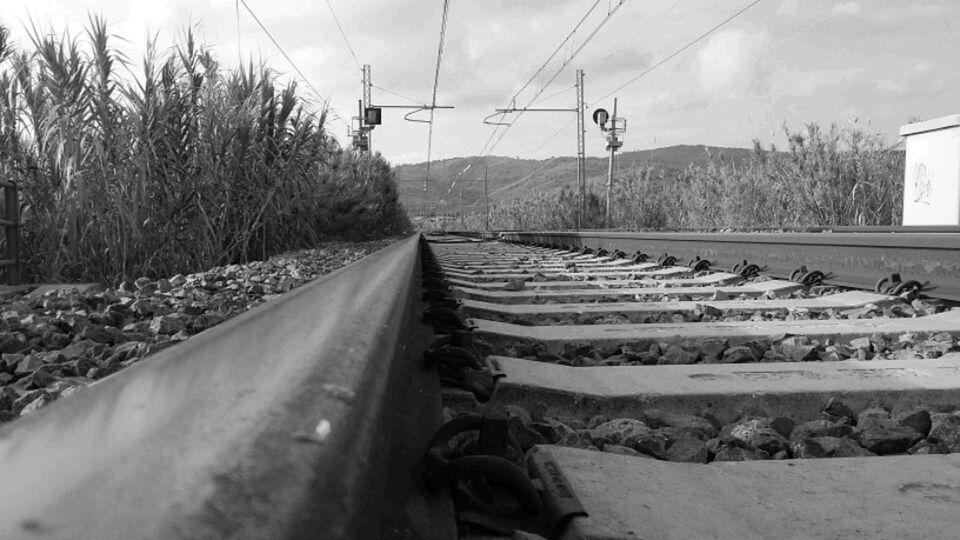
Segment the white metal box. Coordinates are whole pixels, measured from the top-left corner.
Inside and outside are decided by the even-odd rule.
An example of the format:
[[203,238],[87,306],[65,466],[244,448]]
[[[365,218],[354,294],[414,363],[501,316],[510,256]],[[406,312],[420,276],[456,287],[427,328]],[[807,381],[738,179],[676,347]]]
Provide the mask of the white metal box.
[[953,115],[902,126],[899,133],[906,141],[903,212],[903,225],[960,225],[960,115]]

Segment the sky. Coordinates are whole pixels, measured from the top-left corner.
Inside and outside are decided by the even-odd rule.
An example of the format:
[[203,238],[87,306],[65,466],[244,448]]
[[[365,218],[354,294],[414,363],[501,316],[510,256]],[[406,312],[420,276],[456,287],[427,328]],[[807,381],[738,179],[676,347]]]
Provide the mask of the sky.
[[[960,1],[886,0],[761,0],[757,5],[619,91],[617,116],[627,119],[624,151],[686,144],[749,147],[755,141],[784,144],[783,126],[799,131],[807,122],[857,127],[881,134],[892,145],[902,124],[960,112]],[[746,0],[450,0],[435,103],[456,108],[435,111],[431,159],[487,154],[536,159],[576,154],[576,116],[569,112],[532,112],[517,116],[512,128],[495,133],[482,119],[508,105],[525,83],[532,81],[515,99],[517,107],[568,108],[575,107],[575,69],[584,69],[588,116],[596,107],[613,108],[610,92],[662,61],[750,3]],[[374,105],[428,104],[432,97],[444,0],[245,0],[311,84],[345,122],[333,121],[331,131],[343,142],[361,94],[361,64],[371,64]],[[88,14],[103,14],[119,48],[133,61],[130,72],[135,73],[149,37],[156,36],[159,49],[170,47],[189,26],[226,67],[257,58],[288,78],[300,78],[238,0],[0,0],[0,23],[10,27],[16,43],[29,44],[29,26],[82,37]],[[395,165],[427,160],[429,124],[404,121],[402,109],[384,109],[383,124],[372,132],[372,146]],[[606,142],[598,128],[588,119],[586,138],[587,155],[602,156]],[[557,48],[557,53],[537,77],[533,76]]]

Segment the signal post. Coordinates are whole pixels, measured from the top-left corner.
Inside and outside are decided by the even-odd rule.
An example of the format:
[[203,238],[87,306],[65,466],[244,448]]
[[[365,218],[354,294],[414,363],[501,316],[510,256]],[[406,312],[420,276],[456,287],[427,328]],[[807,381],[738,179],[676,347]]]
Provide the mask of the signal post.
[[[608,228],[612,225],[611,218],[611,210],[612,194],[614,178],[615,152],[624,144],[618,136],[626,131],[626,120],[623,118],[617,118],[617,98],[614,98],[613,111],[612,116],[603,108],[596,109],[593,114],[593,121],[598,124],[602,132],[606,133],[606,138],[608,142],[606,149],[610,151],[608,170],[608,176],[606,190],[606,203],[604,219],[604,228]],[[605,127],[608,120],[610,121],[610,128]]]

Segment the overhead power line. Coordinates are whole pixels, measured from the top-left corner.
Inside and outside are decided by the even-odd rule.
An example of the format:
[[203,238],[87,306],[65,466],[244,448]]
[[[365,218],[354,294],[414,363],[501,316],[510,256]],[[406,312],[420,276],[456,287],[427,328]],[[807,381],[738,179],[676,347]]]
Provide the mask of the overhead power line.
[[763,0],[755,0],[708,30],[647,69],[610,92],[595,100],[595,102],[601,101],[615,94],[666,63],[726,25]]
[[[531,99],[524,108],[529,108],[546,89],[573,60],[613,16],[627,0],[618,0],[616,4],[608,10],[607,14],[580,45],[561,65],[554,73],[551,77]],[[491,135],[481,152],[481,156],[492,152],[512,126],[524,113],[521,109],[515,118],[509,122],[491,146],[490,142],[496,134],[497,127]],[[571,37],[569,35],[561,45],[561,46]],[[574,31],[582,24],[583,18]],[[596,4],[593,5],[588,13],[592,11]]]
[[439,41],[434,80],[431,104],[432,108],[436,106],[436,100],[438,88],[439,76],[443,53],[449,5],[449,0],[444,0]]
[[545,97],[538,98],[536,102],[541,102],[548,101],[551,99],[571,90],[576,89],[576,85],[573,85],[562,88],[555,92]]
[[[508,103],[508,107],[515,105],[515,101],[524,90],[538,77],[554,58],[573,37],[576,32],[594,10],[600,2],[600,0],[596,0],[567,35],[528,80],[510,99]],[[487,148],[499,131],[501,126],[498,124],[491,133],[481,150],[479,155],[485,155]],[[501,123],[505,117],[506,113],[502,113],[499,118]]]
[[376,88],[386,93],[417,104],[423,104],[424,101],[416,99],[386,88],[377,85],[371,84],[371,88]]
[[[568,121],[558,128],[554,133],[544,140],[536,147],[524,153],[524,155],[533,155],[535,154],[558,136],[573,123],[576,118],[572,116]],[[505,157],[488,164],[488,168],[513,159],[509,157]],[[483,178],[477,178],[468,187],[472,187],[478,183]],[[538,168],[535,172],[541,170]]]
[[433,128],[440,69],[442,60],[449,5],[449,0],[444,0],[441,23],[440,35],[436,65],[430,112],[428,135],[427,163],[423,186],[423,193],[426,195],[431,166],[432,152],[432,138]]
[[595,2],[581,18],[575,26],[561,42],[557,47],[530,78],[513,96],[510,101],[510,105],[513,105],[514,100],[540,75],[553,59],[562,49],[568,42],[572,40],[578,30],[597,6],[601,0],[596,0]]
[[342,118],[330,104],[330,98],[324,98],[321,94],[300,69],[269,31],[250,7],[245,0],[238,0],[258,25],[307,86],[312,90],[316,97],[322,101],[325,109],[332,113],[334,118],[345,124],[349,128],[349,124]]
[[[639,26],[634,27],[631,29],[634,34],[638,34],[640,30],[649,26],[653,23],[662,20],[667,15],[676,9],[684,0],[677,0],[677,1],[661,13],[654,19],[647,19]],[[598,64],[603,64],[619,54],[621,53],[618,51],[610,54],[603,58]]]
[[326,0],[326,4],[350,53],[355,61],[358,67],[362,67],[361,63],[358,58],[358,57],[350,43],[338,18],[329,0]]

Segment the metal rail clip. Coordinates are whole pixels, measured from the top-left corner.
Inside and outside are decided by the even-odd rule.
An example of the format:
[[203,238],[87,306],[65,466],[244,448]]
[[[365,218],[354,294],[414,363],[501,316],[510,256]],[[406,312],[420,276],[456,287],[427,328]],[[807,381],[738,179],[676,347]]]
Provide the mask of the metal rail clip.
[[551,538],[557,538],[572,517],[587,515],[558,464],[549,453],[537,446],[525,455],[515,437],[511,434],[506,420],[475,415],[465,415],[453,419],[440,428],[432,439],[426,455],[425,482],[429,489],[450,488],[453,492],[458,521],[462,533],[474,530],[502,535],[511,535],[517,530],[532,532]]
[[875,286],[875,292],[892,295],[900,295],[904,293],[910,293],[914,294],[918,293],[927,287],[928,283],[922,283],[916,280],[903,281],[899,273],[894,273],[889,276],[879,279]]
[[805,265],[801,265],[800,268],[794,270],[790,276],[790,280],[809,286],[815,286],[822,285],[824,280],[833,277],[819,270],[815,270],[809,271]]
[[492,396],[498,379],[506,375],[497,361],[485,360],[472,345],[472,336],[468,330],[457,330],[448,335],[439,336],[424,354],[426,365],[438,365],[441,384],[471,391],[479,402],[487,402]]
[[748,263],[745,259],[740,263],[735,264],[730,273],[736,273],[748,279],[759,275],[765,268],[752,263]]

